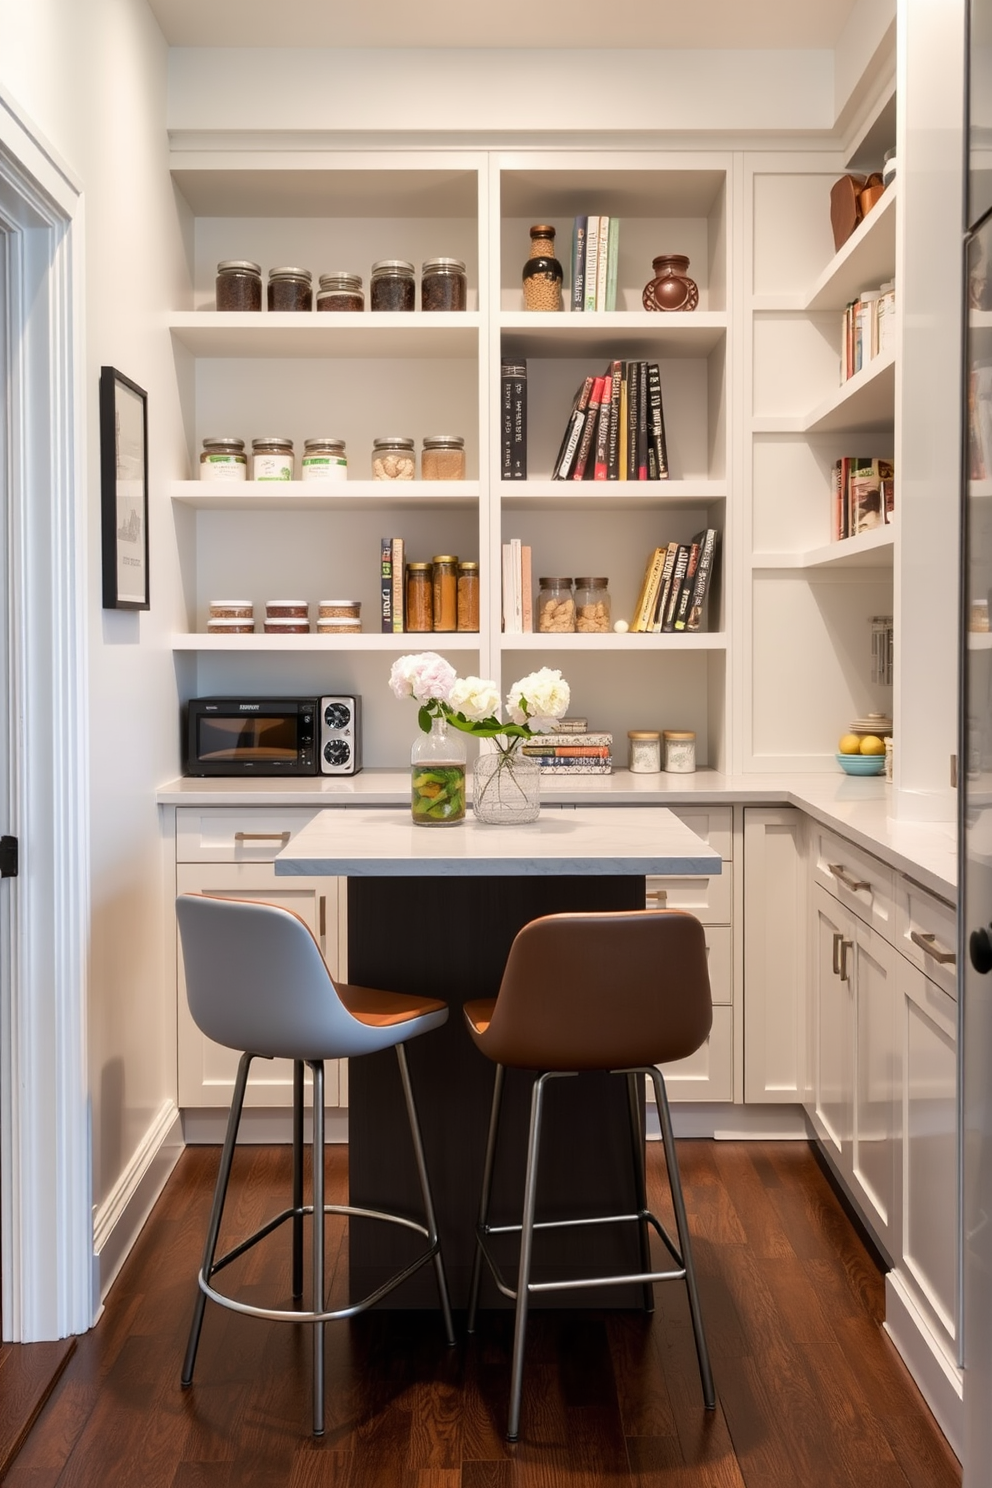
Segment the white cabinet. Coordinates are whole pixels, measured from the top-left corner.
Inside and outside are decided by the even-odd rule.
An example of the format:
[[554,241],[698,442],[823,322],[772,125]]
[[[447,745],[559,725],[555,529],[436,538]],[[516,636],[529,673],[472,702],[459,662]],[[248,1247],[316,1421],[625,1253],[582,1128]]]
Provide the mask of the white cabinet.
[[744,812],[744,1097],[746,1102],[797,1103],[803,1100],[805,1073],[805,999],[803,995],[806,935],[805,817],[796,809],[748,807]]
[[[263,900],[292,910],[304,919],[315,935],[332,975],[346,976],[344,880],[333,878],[276,878],[272,862],[276,854],[313,815],[312,809],[246,809],[222,808],[206,811],[180,807],[177,812],[176,892],[204,892],[225,897]],[[206,1039],[190,1017],[185,992],[181,946],[177,942],[178,1010],[179,1106],[185,1109],[230,1106],[239,1055]],[[289,1107],[292,1103],[292,1063],[285,1060],[257,1060],[253,1065],[246,1102],[252,1106]],[[327,1105],[346,1104],[346,1061],[335,1061],[327,1065],[325,1081]]]

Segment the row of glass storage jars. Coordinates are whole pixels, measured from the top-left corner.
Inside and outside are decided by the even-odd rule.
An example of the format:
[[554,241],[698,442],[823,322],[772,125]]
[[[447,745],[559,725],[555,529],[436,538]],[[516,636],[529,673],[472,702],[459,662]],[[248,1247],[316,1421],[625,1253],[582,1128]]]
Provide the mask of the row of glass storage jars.
[[406,564],[405,585],[404,631],[417,633],[438,632],[470,632],[479,630],[479,563],[475,561],[460,561],[456,555],[436,555],[431,562],[413,561]]
[[611,627],[611,606],[607,577],[581,576],[573,580],[571,576],[548,576],[539,578],[540,587],[537,602],[537,630],[542,633],[607,633]]
[[[310,270],[289,266],[269,270],[266,305],[272,312],[345,311],[364,311],[365,301],[362,276],[343,270],[321,275],[315,298]],[[464,311],[467,306],[466,264],[455,258],[440,257],[424,261],[421,272],[421,309],[425,311]],[[372,312],[394,311],[407,312],[416,310],[416,280],[414,264],[405,260],[387,259],[372,264],[368,305]],[[260,265],[246,260],[229,260],[218,263],[215,291],[217,311],[262,311],[262,273]]]
[[[204,438],[200,461],[200,479],[211,481],[243,481],[248,479],[248,460],[243,439],[221,437]],[[460,435],[425,436],[421,464],[421,479],[438,481],[465,480],[465,457],[464,440]],[[345,441],[336,437],[305,439],[301,467],[301,480],[346,480],[349,473]],[[252,439],[251,478],[256,481],[292,481],[295,477],[295,454],[292,440],[284,436]],[[378,480],[412,480],[416,478],[416,452],[413,437],[388,436],[374,440],[372,460],[372,478]]]
[[[243,599],[210,600],[207,632],[216,635],[252,634],[255,630],[254,602]],[[310,606],[308,601],[300,599],[272,599],[266,601],[263,627],[266,634],[303,634],[310,632]],[[327,599],[318,601],[317,634],[344,635],[361,633],[361,601],[353,599]]]

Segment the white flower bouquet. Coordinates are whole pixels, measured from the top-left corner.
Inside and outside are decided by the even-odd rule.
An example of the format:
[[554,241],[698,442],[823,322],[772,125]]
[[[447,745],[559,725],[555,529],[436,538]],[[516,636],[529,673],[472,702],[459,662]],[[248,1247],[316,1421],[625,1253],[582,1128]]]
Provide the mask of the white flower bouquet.
[[420,705],[418,719],[421,730],[429,732],[433,718],[445,719],[449,725],[478,738],[491,739],[504,754],[514,753],[522,740],[552,731],[556,721],[566,714],[570,699],[570,688],[557,669],[542,668],[514,683],[506,696],[507,721],[499,720],[500,697],[493,681],[471,676],[459,679],[453,667],[435,652],[427,652],[400,657],[391,668],[389,684],[396,698],[414,698]]

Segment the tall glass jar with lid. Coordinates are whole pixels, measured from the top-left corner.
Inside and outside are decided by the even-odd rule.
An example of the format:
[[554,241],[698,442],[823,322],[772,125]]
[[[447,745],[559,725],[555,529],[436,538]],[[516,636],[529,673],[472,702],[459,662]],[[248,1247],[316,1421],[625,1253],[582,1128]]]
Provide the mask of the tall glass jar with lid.
[[374,312],[411,312],[415,310],[416,294],[414,263],[402,260],[380,260],[373,264],[370,285],[370,309]]
[[422,266],[421,289],[421,309],[426,312],[465,311],[467,303],[466,263],[455,258],[440,257],[425,261]]
[[309,270],[297,267],[280,267],[270,269],[267,292],[267,304],[270,312],[309,312],[313,306],[312,285],[312,275]]
[[572,578],[568,576],[546,576],[539,579],[539,591],[537,603],[538,615],[537,630],[542,633],[571,633],[575,631],[575,605],[572,590]]
[[364,294],[361,276],[342,271],[336,271],[320,275],[318,291],[316,297],[316,310],[324,312],[360,312],[364,310]]
[[227,260],[218,263],[215,287],[216,310],[226,312],[259,312],[262,308],[262,281],[260,264],[245,260]]

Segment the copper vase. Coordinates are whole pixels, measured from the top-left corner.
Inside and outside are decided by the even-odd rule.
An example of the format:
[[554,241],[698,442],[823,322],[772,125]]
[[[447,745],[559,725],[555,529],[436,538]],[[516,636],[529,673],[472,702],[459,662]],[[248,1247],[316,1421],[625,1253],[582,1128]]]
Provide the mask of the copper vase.
[[690,260],[684,255],[662,255],[652,260],[655,276],[645,287],[642,296],[644,310],[669,312],[692,311],[697,308],[699,297],[697,284],[687,275]]

